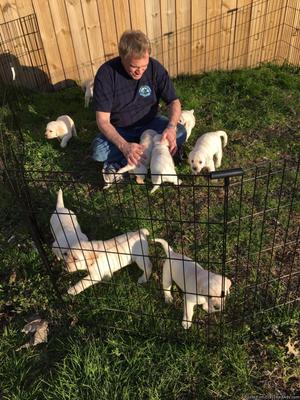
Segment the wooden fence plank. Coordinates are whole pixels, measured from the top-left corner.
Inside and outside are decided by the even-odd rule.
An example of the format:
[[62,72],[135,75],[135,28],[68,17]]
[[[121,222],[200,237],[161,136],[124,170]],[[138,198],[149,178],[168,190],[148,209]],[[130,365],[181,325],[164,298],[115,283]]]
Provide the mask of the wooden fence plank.
[[190,16],[191,12],[191,6],[189,1],[183,0],[176,0],[176,16],[177,38],[177,44],[178,66],[178,74],[189,74],[191,70],[191,20]]
[[227,0],[226,2],[222,0],[221,11],[220,36],[218,45],[219,49],[219,57],[218,68],[228,70],[226,69],[231,69],[233,58],[233,51],[235,43],[236,16],[237,12],[237,5],[236,0]]
[[147,0],[145,4],[146,18],[147,31],[147,35],[151,42],[152,56],[158,60],[163,64],[163,60],[162,41],[161,39],[162,35],[161,19],[160,0]]
[[84,22],[80,0],[65,0],[67,14],[68,16],[70,29],[74,46],[74,50],[77,62],[79,73],[79,78],[81,82],[88,80],[92,76],[93,72],[92,73],[90,54],[89,54],[87,37]]
[[5,21],[2,10],[1,3],[0,1],[0,24],[3,24]]
[[161,0],[161,10],[162,32],[163,61],[164,66],[168,71],[171,77],[177,76],[177,53],[176,30],[175,0]]
[[18,11],[19,16],[22,17],[26,16],[33,13],[34,11],[33,6],[31,0],[16,0],[16,7]]
[[269,62],[275,59],[276,53],[276,48],[278,37],[278,32],[280,27],[281,19],[282,12],[284,8],[284,2],[281,0],[273,0],[267,3],[266,8],[266,13],[267,17],[265,23],[265,32],[262,46],[262,50],[261,61],[264,62]]
[[280,43],[277,50],[277,57],[281,60],[282,64],[284,62],[288,62],[289,56],[289,48],[293,30],[293,26],[295,17],[295,8],[292,0],[288,0],[286,5],[284,17],[284,23],[282,29],[282,31],[280,37],[281,38]]
[[265,12],[266,8],[267,1],[261,1],[259,2],[255,1],[252,5],[252,14],[250,30],[248,51],[247,62],[247,67],[253,67],[257,65],[257,64],[261,62],[261,54],[263,42],[265,21],[266,16]]
[[17,19],[19,16],[17,8],[16,0],[9,0],[11,1],[4,0],[0,0],[0,6],[4,21],[7,22]]
[[291,26],[291,31],[290,38],[288,46],[289,47],[289,51],[287,59],[288,63],[294,64],[299,66],[300,56],[300,4],[294,0],[290,1],[289,6],[291,10],[291,14],[294,14],[294,18],[292,23]]
[[191,74],[199,74],[205,70],[206,39],[206,24],[207,4],[207,0],[192,0],[191,7],[191,12],[192,18],[191,25],[192,23],[191,42]]
[[[45,65],[46,61],[43,50],[42,42],[39,34],[37,33],[39,29],[35,22],[35,18],[28,17],[33,14],[34,14],[34,10],[33,5],[31,0],[16,0],[16,6],[18,13],[19,17],[23,17],[22,23],[24,31],[29,33],[25,39],[28,50],[31,51],[31,60],[32,64],[38,66]],[[34,32],[31,34],[28,32]]]
[[47,60],[49,71],[52,84],[56,85],[64,81],[66,77],[65,76],[64,70],[58,46],[53,24],[52,19],[51,13],[48,1],[42,0],[33,0],[33,4],[35,12],[37,16],[39,24],[41,36]]
[[79,72],[77,66],[78,62],[75,56],[73,40],[70,29],[69,22],[64,0],[49,0],[49,6],[51,14],[51,17],[59,51],[64,71],[65,79],[69,79],[77,81],[80,79]]
[[116,24],[114,12],[113,5],[111,0],[98,0],[98,5],[100,17],[100,21],[101,27],[104,50],[105,60],[110,59],[118,55],[118,41],[116,29]]
[[104,53],[104,47],[102,38],[102,34],[99,22],[99,15],[97,1],[95,0],[90,0],[89,2],[83,1],[82,3],[82,7],[87,36],[88,48],[90,53],[91,67],[92,69],[90,78],[94,77],[100,65],[104,62],[105,58]]
[[117,35],[118,41],[122,33],[126,30],[131,29],[131,20],[129,4],[128,0],[114,0],[114,6],[115,20],[117,21],[116,26]]
[[247,57],[249,41],[251,22],[252,0],[238,0],[237,3],[236,24],[235,31],[235,41],[233,53],[232,57],[231,68],[233,69],[247,67]]
[[207,27],[206,31],[207,35],[206,40],[206,51],[205,70],[213,70],[217,69],[220,57],[220,46],[219,48],[220,43],[221,13],[221,4],[219,0],[210,0],[208,4],[207,13]]
[[282,40],[284,33],[286,24],[285,22],[288,6],[289,0],[283,0],[283,8],[281,18],[282,23],[279,29],[278,36],[278,41],[276,47],[275,53],[275,57],[278,63],[281,64],[283,60],[282,56],[283,44]]
[[147,34],[147,28],[145,14],[145,7],[144,0],[129,0],[131,17],[131,21],[132,29],[138,29],[142,31]]

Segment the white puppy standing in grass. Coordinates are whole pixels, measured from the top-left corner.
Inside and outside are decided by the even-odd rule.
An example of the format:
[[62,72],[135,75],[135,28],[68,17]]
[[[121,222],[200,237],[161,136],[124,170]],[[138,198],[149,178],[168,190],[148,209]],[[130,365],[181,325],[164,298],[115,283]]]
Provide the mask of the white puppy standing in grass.
[[68,290],[68,294],[76,295],[91,286],[107,278],[111,278],[113,273],[134,262],[138,265],[139,268],[143,271],[143,275],[138,279],[138,283],[146,283],[150,276],[152,271],[152,265],[149,256],[149,248],[147,238],[149,234],[148,229],[140,229],[140,230],[126,233],[105,241],[100,240],[92,241],[87,241],[77,246],[77,249],[70,250],[66,261],[67,271],[74,272],[78,270],[87,270],[89,274],[78,282]]
[[189,138],[192,130],[195,126],[196,121],[195,120],[194,111],[193,109],[191,110],[183,110],[180,117],[179,122],[181,124],[185,127],[187,134],[186,142]]
[[124,173],[129,171],[136,176],[136,182],[140,184],[144,184],[145,175],[147,174],[149,166],[150,166],[151,154],[153,146],[153,139],[157,132],[151,129],[148,129],[143,132],[140,139],[140,144],[144,146],[144,151],[142,157],[142,161],[139,166],[133,165],[127,165],[119,170],[117,174]]
[[50,225],[52,234],[54,238],[54,241],[52,245],[52,250],[53,252],[59,260],[64,260],[66,261],[69,255],[70,249],[76,248],[80,251],[82,243],[88,241],[88,237],[82,232],[76,216],[73,211],[65,208],[63,198],[63,193],[60,188],[57,195],[57,200],[56,209],[53,213],[50,219]]
[[192,325],[192,321],[195,305],[201,305],[206,312],[210,313],[216,311],[220,311],[222,306],[222,293],[226,296],[229,292],[231,285],[231,281],[227,278],[204,269],[196,262],[182,254],[174,252],[165,240],[157,238],[153,241],[161,243],[168,258],[163,262],[163,289],[166,303],[171,303],[173,299],[171,292],[172,280],[178,285],[183,292],[184,304],[184,314],[182,323],[183,329],[188,329]]
[[182,182],[177,176],[173,159],[170,153],[169,148],[169,144],[167,140],[163,140],[161,143],[161,137],[163,136],[156,134],[153,139],[153,146],[150,165],[151,174],[151,178],[153,186],[151,193],[154,193],[160,186],[164,182],[168,182],[172,183],[179,186]]
[[[210,172],[221,166],[222,156],[223,155],[222,148],[222,143],[221,138],[223,138],[223,147],[227,146],[227,136],[226,132],[222,131],[216,131],[203,134],[197,141],[193,149],[190,153],[188,159],[189,159],[189,163],[194,174],[199,174],[204,167]],[[214,163],[214,156],[217,159]]]
[[73,136],[77,136],[75,125],[73,120],[67,115],[62,115],[57,118],[56,121],[52,121],[48,123],[46,127],[45,136],[47,139],[51,139],[56,138],[60,141],[60,145],[63,149],[64,148],[66,147],[68,142],[72,137]]

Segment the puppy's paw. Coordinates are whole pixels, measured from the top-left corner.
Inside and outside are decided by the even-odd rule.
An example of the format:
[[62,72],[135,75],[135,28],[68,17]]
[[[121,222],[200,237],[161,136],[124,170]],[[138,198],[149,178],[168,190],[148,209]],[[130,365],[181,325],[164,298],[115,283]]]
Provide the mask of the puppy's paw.
[[75,296],[77,293],[76,289],[73,287],[72,287],[68,289],[67,293],[70,295],[71,295]]
[[159,189],[160,185],[158,184],[154,184],[152,190],[151,189],[150,194],[152,194],[157,190]]
[[147,282],[147,279],[145,274],[143,274],[138,280],[138,284],[142,284]]
[[169,304],[171,304],[173,301],[173,297],[171,295],[167,294],[165,294],[165,302]]
[[182,327],[185,329],[189,329],[191,327],[192,323],[193,322],[189,321],[183,320],[182,323]]

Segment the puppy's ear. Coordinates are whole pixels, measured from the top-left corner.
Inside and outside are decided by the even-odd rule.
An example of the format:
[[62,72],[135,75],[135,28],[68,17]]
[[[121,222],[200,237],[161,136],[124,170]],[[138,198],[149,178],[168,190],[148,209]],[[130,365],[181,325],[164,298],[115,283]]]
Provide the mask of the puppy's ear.
[[189,111],[192,112],[190,113],[194,114],[194,109],[193,109]]

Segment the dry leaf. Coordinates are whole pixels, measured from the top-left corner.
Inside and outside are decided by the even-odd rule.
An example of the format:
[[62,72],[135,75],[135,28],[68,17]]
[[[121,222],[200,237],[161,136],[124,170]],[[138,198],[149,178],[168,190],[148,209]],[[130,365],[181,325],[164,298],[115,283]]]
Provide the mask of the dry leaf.
[[16,282],[16,277],[17,275],[15,270],[14,269],[11,273],[11,274],[9,278],[9,284],[12,284]]
[[75,326],[78,322],[79,320],[77,316],[74,316],[71,321],[70,324],[71,327]]
[[22,330],[22,332],[25,332],[26,334],[30,333],[34,333],[33,337],[26,343],[17,349],[17,351],[21,350],[23,348],[27,348],[38,345],[38,344],[42,343],[47,342],[48,328],[48,322],[39,318],[26,324]]
[[287,344],[286,345],[287,349],[288,347],[288,354],[292,354],[296,357],[299,357],[299,350],[295,347],[298,343],[298,341],[294,341],[294,343],[292,343],[291,339],[289,336],[289,340]]

